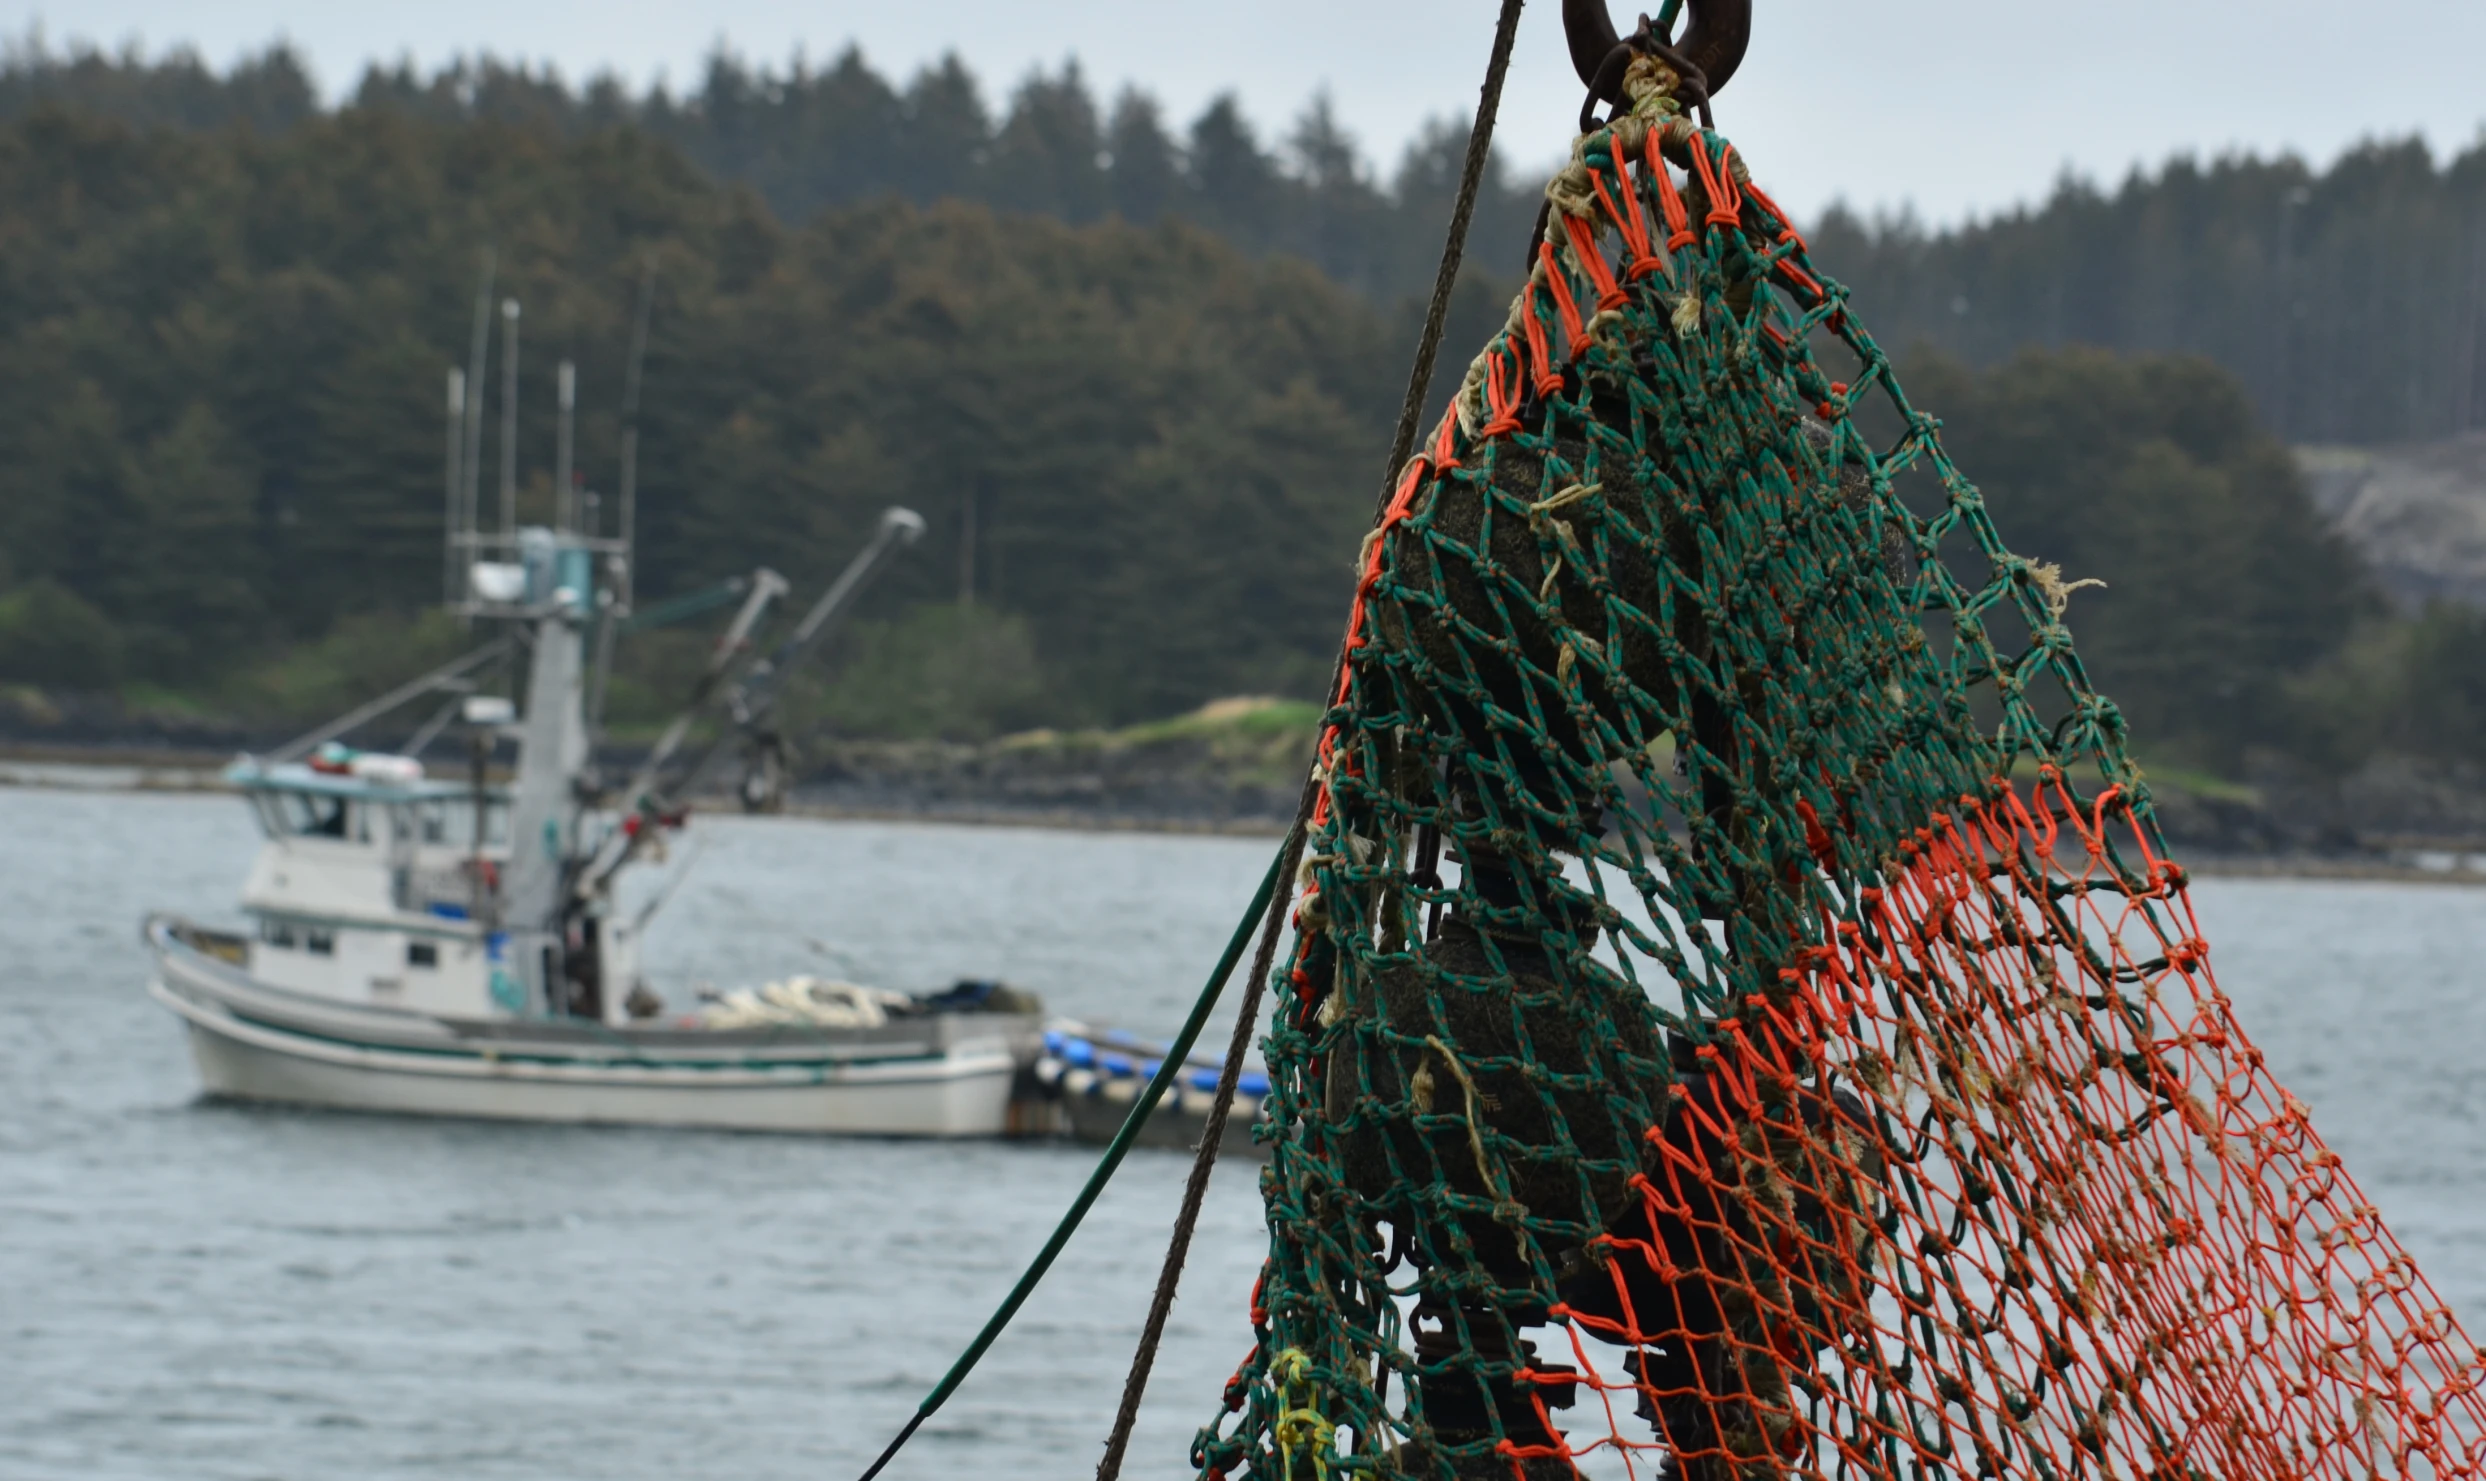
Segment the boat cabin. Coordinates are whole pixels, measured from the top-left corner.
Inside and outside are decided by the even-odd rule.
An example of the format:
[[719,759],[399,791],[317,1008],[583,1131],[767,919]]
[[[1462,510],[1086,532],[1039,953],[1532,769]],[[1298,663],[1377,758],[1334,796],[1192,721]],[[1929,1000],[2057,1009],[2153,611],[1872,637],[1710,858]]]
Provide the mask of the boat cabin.
[[456,1018],[608,1017],[604,981],[631,982],[636,972],[613,973],[617,951],[625,968],[636,968],[624,923],[584,914],[562,938],[518,939],[500,927],[502,876],[509,862],[511,797],[504,786],[426,777],[411,757],[329,753],[309,763],[238,763],[226,776],[243,794],[266,840],[243,888],[243,907],[257,922],[248,969],[267,985],[319,997]]

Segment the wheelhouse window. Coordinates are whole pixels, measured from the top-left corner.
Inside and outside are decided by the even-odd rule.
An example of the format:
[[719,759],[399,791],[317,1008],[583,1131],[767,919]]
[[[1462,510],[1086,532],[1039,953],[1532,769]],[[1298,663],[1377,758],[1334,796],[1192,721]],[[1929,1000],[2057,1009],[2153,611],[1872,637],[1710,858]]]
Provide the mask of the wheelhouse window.
[[406,954],[407,965],[412,968],[436,969],[438,965],[438,947],[436,943],[426,942],[409,942]]
[[266,945],[283,949],[295,949],[299,943],[295,928],[290,922],[274,917],[261,917],[259,939]]
[[332,930],[314,927],[304,929],[303,936],[305,948],[314,955],[333,956],[335,949],[335,938]]
[[[253,800],[264,830],[271,837],[322,837],[342,839],[355,835],[355,823],[350,815],[355,809],[346,798],[291,791],[268,790],[254,793]],[[369,841],[369,823],[364,820],[358,829],[362,840]]]

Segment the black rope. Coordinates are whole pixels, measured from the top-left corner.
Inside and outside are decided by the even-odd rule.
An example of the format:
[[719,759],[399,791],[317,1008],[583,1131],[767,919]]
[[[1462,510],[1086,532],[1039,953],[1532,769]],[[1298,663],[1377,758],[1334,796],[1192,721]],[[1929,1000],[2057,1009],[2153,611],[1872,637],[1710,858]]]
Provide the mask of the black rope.
[[[1116,1481],[1180,1278],[1216,1155],[1221,1145],[1232,1102],[1270,971],[1292,889],[1283,887],[1272,899],[1220,1075],[1148,1316],[1098,1472],[1099,1481]],[[1290,881],[1299,863],[1307,833],[1308,806],[1300,809],[1282,856],[1281,876]],[[1315,789],[1307,781],[1307,800]]]
[[1463,166],[1463,174],[1409,384],[1385,473],[1380,505],[1385,509],[1401,469],[1411,455],[1485,166],[1523,0],[1504,0]]
[[[1287,882],[1270,900],[1267,918],[1161,1272],[1096,1480],[1117,1480],[1188,1253],[1268,980],[1318,791],[1317,777],[1307,777],[1282,855],[1281,878]],[[1447,315],[1487,160],[1523,0],[1503,0],[1446,240],[1384,476],[1373,525],[1378,528],[1412,449],[1437,359]],[[1350,655],[1341,647],[1330,691],[1334,695]]]
[[862,1475],[861,1481],[873,1481],[887,1464],[912,1437],[930,1415],[931,1410],[919,1409],[911,1418]]

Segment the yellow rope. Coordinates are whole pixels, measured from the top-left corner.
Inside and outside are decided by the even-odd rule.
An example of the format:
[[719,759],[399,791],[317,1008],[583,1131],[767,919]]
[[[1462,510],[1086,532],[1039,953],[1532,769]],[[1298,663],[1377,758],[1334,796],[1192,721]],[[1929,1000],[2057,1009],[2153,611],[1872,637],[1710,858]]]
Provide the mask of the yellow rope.
[[1321,1393],[1314,1381],[1312,1360],[1300,1348],[1289,1348],[1279,1353],[1271,1365],[1271,1376],[1277,1381],[1280,1411],[1272,1427],[1280,1458],[1279,1475],[1292,1481],[1296,1474],[1293,1457],[1298,1447],[1308,1450],[1316,1481],[1325,1481],[1329,1474],[1328,1460],[1334,1454],[1335,1425],[1316,1408]]

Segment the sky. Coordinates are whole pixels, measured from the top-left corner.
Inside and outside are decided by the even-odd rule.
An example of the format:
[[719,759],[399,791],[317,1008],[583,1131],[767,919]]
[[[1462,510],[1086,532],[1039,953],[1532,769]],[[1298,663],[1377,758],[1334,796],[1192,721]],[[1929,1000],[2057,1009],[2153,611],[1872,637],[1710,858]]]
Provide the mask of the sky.
[[[2108,183],[2174,155],[2294,151],[2321,165],[2361,138],[2423,134],[2441,156],[2473,145],[2486,121],[2486,2],[2473,0],[1880,0],[1758,0],[1752,52],[1716,112],[1766,189],[1801,216],[1841,199],[1868,213],[1906,209],[1939,226],[2042,198],[2066,169]],[[410,57],[425,68],[473,51],[555,65],[573,82],[605,69],[634,82],[690,83],[720,40],[753,61],[827,60],[853,41],[879,70],[899,77],[956,50],[999,103],[1018,79],[1074,57],[1102,95],[1131,82],[1158,96],[1178,123],[1230,89],[1267,136],[1279,132],[1322,89],[1368,154],[1387,165],[1426,118],[1471,114],[1498,0],[1258,0],[1212,7],[1192,0],[954,0],[942,5],[810,0],[434,0],[421,6],[340,0],[0,0],[19,38],[38,26],[47,43],[191,47],[218,66],[281,37],[302,52],[331,96],[349,89],[366,61]],[[1582,91],[1566,63],[1557,0],[1535,0],[1525,13],[1497,137],[1519,162],[1549,166],[1567,146]]]

